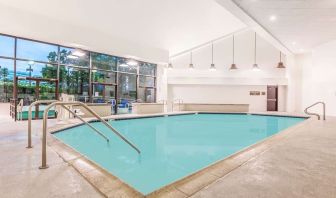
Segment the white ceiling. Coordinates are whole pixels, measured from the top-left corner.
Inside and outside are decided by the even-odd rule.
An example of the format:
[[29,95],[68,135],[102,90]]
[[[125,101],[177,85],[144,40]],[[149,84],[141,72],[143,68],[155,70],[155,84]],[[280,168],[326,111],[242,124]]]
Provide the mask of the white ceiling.
[[119,55],[128,55],[135,56],[153,61],[167,61],[168,53],[173,54],[189,49],[200,44],[246,27],[241,21],[213,0],[101,0],[97,1],[89,0],[31,0],[27,1],[17,0],[0,0],[0,32],[63,44],[81,46],[92,50]]
[[[336,0],[232,0],[262,26],[294,53],[302,53],[310,50],[315,47],[328,41],[336,39]],[[272,22],[268,19],[273,15],[276,16],[276,20]]]

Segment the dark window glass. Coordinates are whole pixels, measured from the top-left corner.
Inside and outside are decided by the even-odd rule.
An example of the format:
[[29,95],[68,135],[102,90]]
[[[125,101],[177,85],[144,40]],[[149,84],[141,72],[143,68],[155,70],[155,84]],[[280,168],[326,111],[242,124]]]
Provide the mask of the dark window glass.
[[17,71],[16,75],[19,76],[25,77],[44,78],[49,78],[56,79],[57,77],[57,65],[43,63],[39,63],[32,61],[17,61],[16,64],[16,71]]
[[57,56],[58,48],[56,45],[52,45],[28,40],[21,39],[17,39],[17,58],[25,59],[35,61],[41,61],[45,62],[56,63],[57,61]]
[[139,86],[142,87],[155,87],[155,79],[154,77],[146,76],[141,76],[140,74],[139,79]]
[[119,73],[118,91],[118,95],[119,99],[126,99],[135,100],[136,98],[136,75],[130,74]]
[[139,70],[139,74],[144,75],[148,75],[155,76],[156,74],[156,66],[155,64],[145,63],[140,63]]
[[151,88],[139,88],[138,91],[138,99],[140,99],[140,102],[150,103],[154,103],[155,101],[155,89]]
[[95,82],[100,83],[115,84],[116,82],[116,73],[114,72],[110,72],[98,70],[93,70],[92,73],[92,81]]
[[60,64],[75,66],[88,67],[89,67],[89,52],[77,49],[61,47],[60,50]]
[[90,70],[81,68],[66,66],[60,66],[60,77],[59,81],[60,87],[60,93],[66,93],[64,94],[74,95],[76,100],[86,102],[88,102],[89,96],[88,91],[89,93],[89,71]]
[[14,68],[14,61],[12,60],[4,59],[0,59],[0,102],[9,102],[10,98],[14,97],[13,96],[13,86]]
[[109,70],[116,71],[117,65],[117,57],[112,56],[103,54],[95,53],[91,53],[92,61],[92,68],[94,69],[98,69]]
[[[118,67],[118,71],[130,73],[137,73],[137,69],[138,65],[136,64],[139,64],[135,61],[129,60],[122,58],[118,58],[117,67]],[[134,63],[132,64],[129,63]]]
[[0,56],[10,57],[14,57],[14,51],[15,39],[12,37],[4,36],[0,35]]

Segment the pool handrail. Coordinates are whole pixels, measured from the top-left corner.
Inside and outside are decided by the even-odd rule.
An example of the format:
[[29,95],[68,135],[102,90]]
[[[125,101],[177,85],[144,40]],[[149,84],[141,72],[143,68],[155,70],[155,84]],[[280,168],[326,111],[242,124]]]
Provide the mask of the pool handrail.
[[[36,105],[37,104],[42,104],[51,103],[59,101],[60,100],[39,100],[30,104],[28,112],[28,146],[25,148],[32,148],[31,133],[32,135],[31,131],[32,111],[32,106]],[[68,108],[66,106],[62,105],[63,109],[64,108],[70,113],[79,119],[87,125],[92,129],[106,140],[109,141],[109,139],[95,128],[79,116]]]
[[162,103],[163,105],[167,105],[168,101],[167,103],[167,100],[163,99],[160,100],[159,99],[157,103]]
[[178,106],[178,110],[180,111],[181,110],[180,106],[181,106],[182,103],[183,105],[183,99],[174,99],[172,103],[172,111],[174,111],[174,106],[176,100],[178,103],[177,102]]
[[310,108],[315,106],[319,104],[322,104],[323,108],[323,120],[326,120],[326,114],[325,116],[326,108],[326,104],[324,102],[320,101],[318,102],[317,102],[307,107],[304,111],[307,115],[312,115],[317,116],[318,120],[320,120],[320,114],[316,113],[314,113],[308,112],[308,108],[309,110]]
[[43,128],[42,147],[42,165],[38,168],[43,169],[49,168],[48,167],[47,163],[46,148],[46,144],[47,128],[47,124],[48,118],[47,120],[48,111],[49,111],[51,107],[58,105],[62,106],[65,105],[78,105],[83,107],[106,126],[120,138],[134,149],[139,154],[141,154],[141,151],[132,143],[128,140],[115,129],[102,118],[95,112],[89,107],[85,104],[81,102],[76,101],[74,102],[66,102],[56,101],[58,102],[54,102],[47,106],[45,110],[44,109],[43,120]]
[[102,133],[94,127],[89,123],[82,118],[82,117],[78,115],[69,108],[64,105],[59,105],[62,107],[72,114],[75,118],[77,118],[87,125],[89,127],[94,130],[97,134],[101,136],[108,142],[109,142],[109,138],[108,138]]
[[[32,129],[31,125],[32,117],[32,106],[34,106],[38,104],[44,104],[48,103],[46,104],[52,103],[57,101],[59,100],[38,100],[36,101],[35,101],[29,105],[28,112],[28,144],[26,148],[32,148],[32,140],[31,135],[32,137],[31,133],[32,135],[31,129]],[[35,115],[36,113],[36,107],[35,109]]]

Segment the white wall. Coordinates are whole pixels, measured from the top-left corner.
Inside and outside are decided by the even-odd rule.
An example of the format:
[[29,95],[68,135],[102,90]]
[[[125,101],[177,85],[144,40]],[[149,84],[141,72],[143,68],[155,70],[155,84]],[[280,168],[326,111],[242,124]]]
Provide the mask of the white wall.
[[[335,54],[336,48],[336,40],[317,47],[310,53],[297,56],[298,63],[302,65],[303,69],[302,74],[302,100],[301,111],[307,106],[317,101],[322,101],[326,102],[327,106],[327,114],[330,115],[336,116],[336,58]],[[322,108],[318,107],[314,110],[319,111]]]
[[169,85],[169,101],[173,101],[173,99],[182,98],[184,103],[194,103],[227,104],[250,104],[250,111],[266,111],[266,95],[254,96],[249,96],[249,91],[256,91],[265,92],[267,91],[266,86],[244,86],[236,85],[238,86],[215,85]]
[[235,35],[235,61],[239,69],[235,71],[230,71],[229,68],[232,62],[232,37],[230,37],[214,43],[214,61],[218,71],[209,71],[211,60],[211,46],[205,46],[193,51],[193,62],[195,69],[191,71],[188,68],[190,57],[190,53],[176,57],[171,60],[174,70],[167,70],[167,77],[168,91],[167,98],[170,102],[175,98],[181,98],[186,102],[213,103],[237,103],[250,104],[251,111],[266,111],[266,96],[250,96],[248,91],[266,91],[266,85],[279,85],[279,101],[279,111],[285,111],[287,103],[287,87],[288,81],[286,69],[277,69],[276,67],[279,60],[279,51],[260,37],[257,38],[257,61],[262,71],[252,71],[252,65],[254,62],[254,31],[246,31]]

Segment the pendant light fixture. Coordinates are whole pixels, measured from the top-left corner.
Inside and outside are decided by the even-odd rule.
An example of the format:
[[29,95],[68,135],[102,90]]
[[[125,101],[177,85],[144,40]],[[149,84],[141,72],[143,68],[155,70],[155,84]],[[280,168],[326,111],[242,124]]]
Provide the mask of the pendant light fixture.
[[235,38],[233,34],[232,37],[232,42],[233,40],[232,45],[232,55],[233,53],[232,59],[232,63],[230,69],[230,70],[234,70],[238,69],[235,63]]
[[252,67],[252,70],[255,71],[259,71],[260,69],[258,65],[256,60],[257,56],[257,35],[255,31],[254,40],[254,63]]
[[282,69],[286,68],[283,62],[282,61],[282,54],[280,50],[280,60],[277,66],[277,68]]
[[214,63],[213,62],[213,54],[214,56],[213,47],[213,41],[211,46],[212,54],[212,58],[211,65],[209,69],[211,71],[216,71],[216,68]]
[[173,68],[173,66],[170,59],[167,67],[169,69],[167,70],[172,70]]
[[193,58],[192,55],[192,50],[190,53],[190,59],[189,70],[193,70],[194,68],[193,62],[192,59]]

